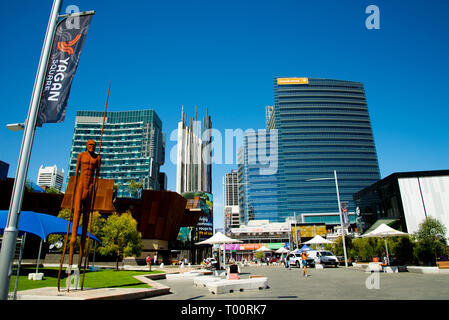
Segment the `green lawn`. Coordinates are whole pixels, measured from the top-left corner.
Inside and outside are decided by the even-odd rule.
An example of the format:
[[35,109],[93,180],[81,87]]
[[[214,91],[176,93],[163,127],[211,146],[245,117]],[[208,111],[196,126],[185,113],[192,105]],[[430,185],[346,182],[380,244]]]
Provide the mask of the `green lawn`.
[[[162,273],[159,271],[146,272],[138,271],[118,271],[111,269],[100,269],[99,271],[91,272],[86,271],[85,275],[84,286],[86,288],[111,288],[116,287],[139,288],[147,288],[151,286],[134,278],[133,276],[138,275]],[[28,273],[35,273],[35,268],[28,268],[22,266],[20,272],[17,291],[46,287],[57,287],[58,268],[40,268],[39,271],[44,273],[44,280],[28,280]],[[61,275],[60,287],[64,289],[67,276],[63,268]],[[9,291],[11,292],[15,290],[16,275],[11,276]],[[82,279],[82,272],[79,278]]]

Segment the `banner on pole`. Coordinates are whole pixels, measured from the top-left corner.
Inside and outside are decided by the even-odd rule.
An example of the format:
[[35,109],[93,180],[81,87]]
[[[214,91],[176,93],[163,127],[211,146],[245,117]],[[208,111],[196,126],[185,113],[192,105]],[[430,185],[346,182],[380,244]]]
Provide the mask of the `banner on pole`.
[[345,202],[341,202],[341,210],[343,218],[343,224],[346,228],[347,227],[350,225],[349,218],[348,207],[348,203],[346,200]]
[[[37,126],[42,126],[43,123],[58,123],[64,121],[72,82],[79,62],[82,49],[89,27],[93,12],[79,15],[73,17],[67,17],[63,19],[58,23],[53,41],[49,60],[45,76],[44,85],[41,93]],[[73,23],[72,19],[76,19],[76,23]]]

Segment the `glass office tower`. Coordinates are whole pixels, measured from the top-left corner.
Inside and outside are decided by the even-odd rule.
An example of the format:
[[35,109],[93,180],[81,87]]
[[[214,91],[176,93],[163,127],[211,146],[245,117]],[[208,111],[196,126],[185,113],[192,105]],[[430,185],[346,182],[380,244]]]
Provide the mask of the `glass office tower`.
[[[337,198],[333,171],[337,171],[340,195],[343,205],[347,205],[351,223],[355,222],[353,194],[372,184],[380,179],[377,157],[363,84],[349,81],[324,79],[300,78],[274,78],[274,109],[268,122],[268,127],[277,129],[279,139],[278,200],[278,217],[283,218],[291,217],[295,214],[304,222],[324,222],[330,224],[340,224]],[[315,178],[332,178],[328,180],[309,181]]]
[[242,145],[238,152],[238,173],[239,195],[240,218],[241,224],[247,224],[251,220],[269,220],[272,222],[284,222],[286,219],[279,216],[278,207],[279,203],[277,170],[278,168],[277,139],[278,139],[276,130],[268,130],[263,129],[256,131],[249,131],[244,135]]
[[[162,123],[154,110],[141,110],[135,111],[107,112],[104,127],[101,149],[101,165],[100,178],[114,179],[114,183],[119,185],[117,197],[131,197],[128,187],[130,180],[143,183],[143,189],[160,190],[160,166],[164,164],[165,143],[162,131]],[[86,150],[86,142],[90,139],[96,140],[97,146],[96,152],[98,153],[104,112],[100,111],[77,111],[69,165],[69,176],[74,176],[78,154]]]

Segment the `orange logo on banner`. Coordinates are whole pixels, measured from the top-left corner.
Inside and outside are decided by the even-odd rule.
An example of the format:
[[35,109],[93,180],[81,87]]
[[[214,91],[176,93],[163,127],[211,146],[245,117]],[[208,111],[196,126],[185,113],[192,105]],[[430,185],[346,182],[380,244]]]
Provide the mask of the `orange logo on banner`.
[[308,78],[278,78],[277,80],[277,84],[280,85],[298,84],[308,84]]
[[57,45],[59,50],[63,52],[67,52],[69,54],[73,54],[74,52],[73,48],[72,47],[79,39],[81,36],[81,34],[78,34],[75,38],[75,39],[69,42],[58,42]]

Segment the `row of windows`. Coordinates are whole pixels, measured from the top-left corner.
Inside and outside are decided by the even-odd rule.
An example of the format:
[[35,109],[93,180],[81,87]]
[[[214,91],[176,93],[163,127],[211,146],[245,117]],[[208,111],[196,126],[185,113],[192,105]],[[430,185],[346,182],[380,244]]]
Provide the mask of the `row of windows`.
[[303,87],[297,86],[293,88],[289,88],[281,89],[284,87],[277,87],[276,91],[277,95],[281,95],[286,93],[295,92],[323,92],[325,93],[332,92],[351,93],[360,94],[364,95],[365,93],[363,89],[357,88],[344,88],[346,89],[338,88],[320,88],[317,86],[313,86]]
[[363,84],[349,81],[339,80],[334,80],[314,79],[308,78],[309,85],[297,85],[293,84],[289,85],[277,85],[277,79],[274,80],[275,88],[275,92],[278,92],[280,90],[285,90],[290,89],[299,90],[302,88],[310,88],[323,89],[332,88],[339,89],[344,90],[342,89],[357,90],[364,90]]
[[351,92],[345,92],[339,91],[341,92],[331,91],[307,91],[293,91],[281,93],[279,92],[277,93],[277,97],[280,101],[283,99],[293,98],[293,97],[301,99],[305,97],[326,98],[333,97],[337,98],[341,97],[353,99],[365,99],[365,95],[362,93],[359,94]]

